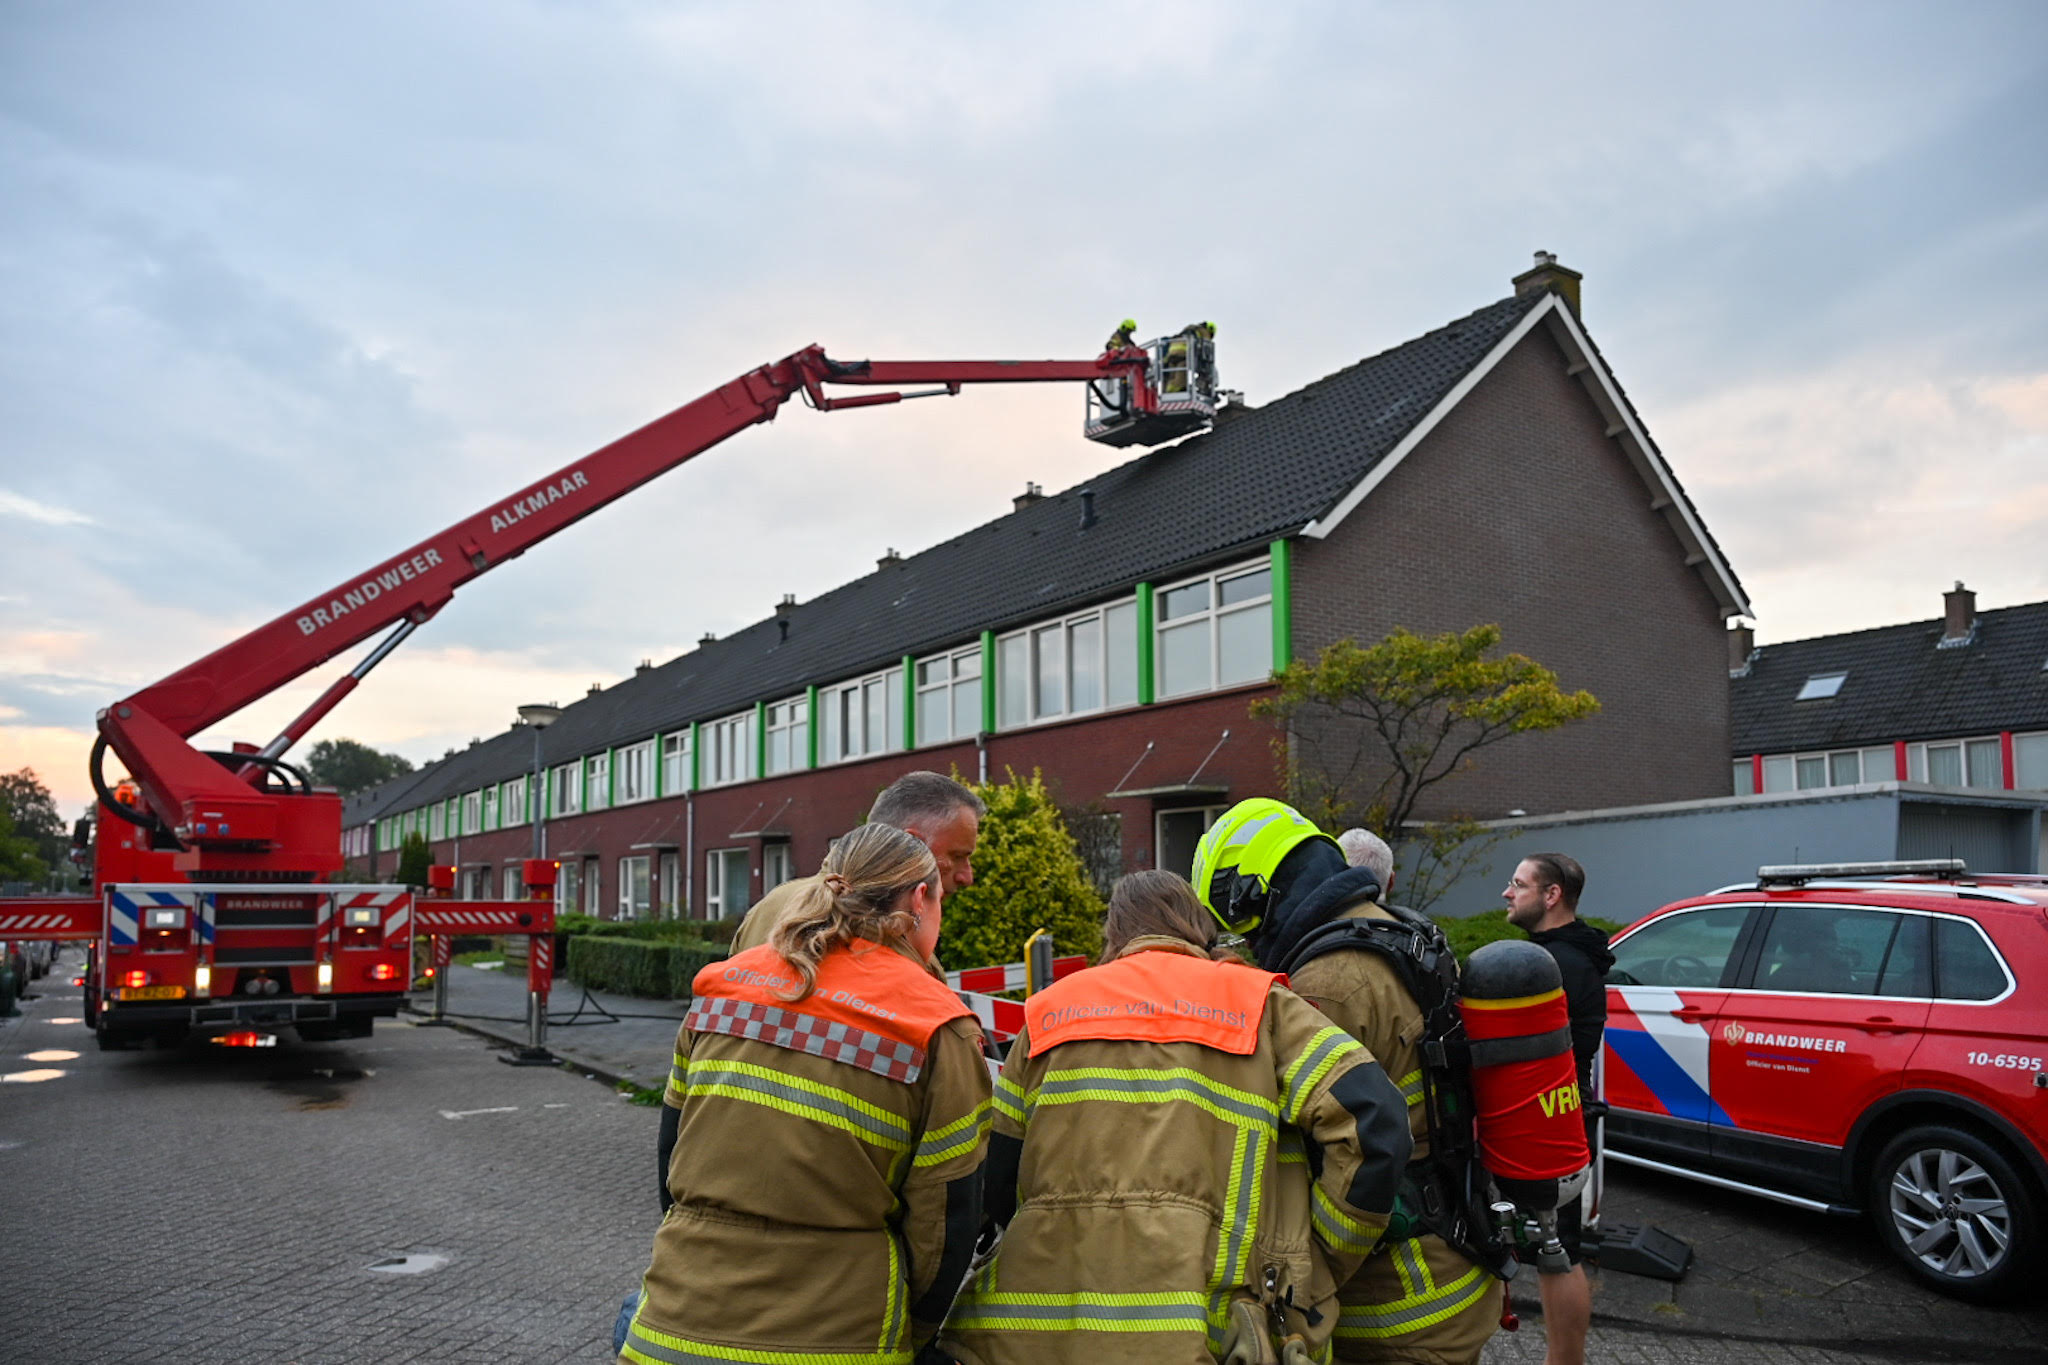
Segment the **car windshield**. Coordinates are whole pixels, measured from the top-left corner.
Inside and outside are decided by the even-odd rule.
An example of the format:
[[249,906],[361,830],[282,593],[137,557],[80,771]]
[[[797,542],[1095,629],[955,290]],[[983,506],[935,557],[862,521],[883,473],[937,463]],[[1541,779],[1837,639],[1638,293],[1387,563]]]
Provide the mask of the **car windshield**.
[[1712,987],[1719,984],[1738,936],[1753,907],[1746,906],[1712,906],[1679,911],[1641,925],[1613,945],[1616,960],[1607,977],[1608,984],[1620,986]]

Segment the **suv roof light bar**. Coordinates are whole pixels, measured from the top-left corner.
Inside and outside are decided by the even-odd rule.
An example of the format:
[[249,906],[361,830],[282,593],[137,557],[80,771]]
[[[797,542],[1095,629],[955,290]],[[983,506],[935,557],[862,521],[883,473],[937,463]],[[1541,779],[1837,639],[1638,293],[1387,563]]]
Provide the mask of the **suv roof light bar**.
[[1959,877],[1968,876],[1967,864],[1961,858],[1902,860],[1815,864],[1765,865],[1758,868],[1758,885],[1797,884],[1819,878],[1829,879],[1914,876]]

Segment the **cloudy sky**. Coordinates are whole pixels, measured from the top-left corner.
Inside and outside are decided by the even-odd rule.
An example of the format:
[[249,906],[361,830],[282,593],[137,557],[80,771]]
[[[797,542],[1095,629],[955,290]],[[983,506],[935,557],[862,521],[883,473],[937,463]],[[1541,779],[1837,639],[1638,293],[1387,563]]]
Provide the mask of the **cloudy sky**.
[[[33,763],[71,810],[81,804],[93,712],[393,552],[744,370],[816,340],[844,358],[1088,356],[1125,313],[1156,330],[1214,317],[1226,380],[1259,403],[1492,301],[1540,247],[1585,273],[1585,318],[1750,590],[1764,641],[1938,615],[1940,590],[1963,578],[1989,607],[2048,598],[2048,12],[2040,3],[1757,5],[669,4],[419,0],[313,5],[11,2],[0,21],[0,771]],[[561,699],[863,573],[886,547],[912,552],[998,516],[1027,479],[1062,488],[1119,458],[1079,438],[1080,396],[1052,386],[824,416],[793,408],[471,586],[322,728],[425,759],[506,724],[521,701]],[[211,737],[264,740],[310,695],[311,681],[253,707]]]

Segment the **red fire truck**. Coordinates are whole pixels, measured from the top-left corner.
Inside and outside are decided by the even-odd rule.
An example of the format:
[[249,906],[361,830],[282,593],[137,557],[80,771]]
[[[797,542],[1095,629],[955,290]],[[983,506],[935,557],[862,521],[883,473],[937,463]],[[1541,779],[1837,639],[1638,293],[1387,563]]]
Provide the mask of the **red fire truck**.
[[[84,1010],[102,1048],[291,1025],[305,1038],[367,1035],[375,1017],[395,1015],[408,986],[413,937],[457,933],[531,934],[529,1009],[536,1051],[544,1034],[553,864],[526,864],[527,900],[448,902],[389,885],[340,885],[329,880],[340,868],[341,797],[316,786],[283,756],[409,635],[441,611],[459,587],[731,435],[772,418],[793,395],[822,411],[959,393],[965,384],[1067,381],[1089,386],[1084,436],[1113,445],[1154,444],[1206,427],[1218,402],[1212,342],[1192,334],[1175,350],[1171,337],[1077,361],[837,362],[815,345],[747,373],[323,593],[100,713],[89,771],[99,801],[94,819],[94,895],[0,900],[0,937],[88,942]],[[202,753],[191,737],[383,630],[386,636],[270,742]],[[115,781],[105,771],[110,750],[131,776]],[[835,385],[879,387],[890,391],[833,396]]]

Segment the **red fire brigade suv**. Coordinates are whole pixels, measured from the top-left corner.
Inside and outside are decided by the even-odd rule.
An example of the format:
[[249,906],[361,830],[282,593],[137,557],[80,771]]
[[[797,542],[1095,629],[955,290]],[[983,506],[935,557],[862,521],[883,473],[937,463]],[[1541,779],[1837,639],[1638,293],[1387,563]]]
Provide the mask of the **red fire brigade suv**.
[[1608,986],[1605,1076],[1609,1157],[1822,1212],[1868,1212],[1885,1242],[1920,1279],[1946,1292],[1979,1301],[2010,1297],[2043,1252],[2048,1202],[2048,877],[1970,875],[1958,860],[1762,868],[1757,882],[1666,905],[1617,936]]

